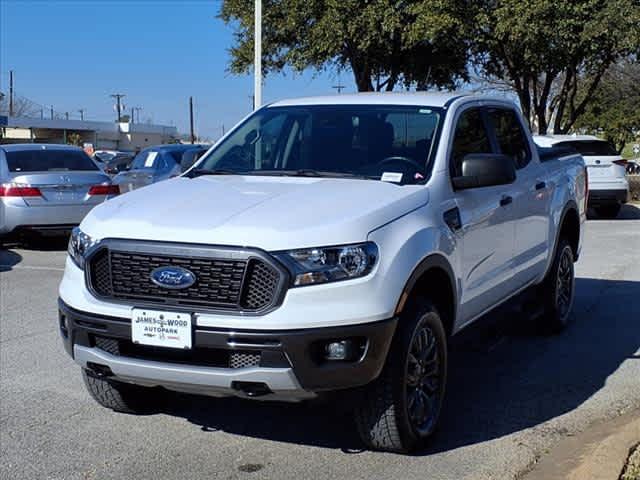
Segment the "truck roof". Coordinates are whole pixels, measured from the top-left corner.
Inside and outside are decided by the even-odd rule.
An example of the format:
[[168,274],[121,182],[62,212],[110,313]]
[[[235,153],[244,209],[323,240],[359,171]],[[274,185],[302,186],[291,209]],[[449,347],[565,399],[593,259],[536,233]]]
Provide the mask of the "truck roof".
[[269,105],[270,107],[293,106],[322,105],[393,105],[422,106],[443,107],[455,100],[465,97],[469,97],[475,100],[480,99],[497,100],[504,101],[504,98],[475,94],[468,92],[457,92],[366,92],[351,94],[344,94],[295,98],[277,101]]

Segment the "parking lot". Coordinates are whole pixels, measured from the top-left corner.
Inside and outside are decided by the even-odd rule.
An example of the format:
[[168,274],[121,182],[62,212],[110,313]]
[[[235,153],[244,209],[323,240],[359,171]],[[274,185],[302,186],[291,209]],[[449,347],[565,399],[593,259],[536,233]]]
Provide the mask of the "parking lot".
[[283,405],[172,394],[164,411],[144,416],[117,414],[95,405],[84,389],[78,367],[67,356],[58,337],[56,309],[57,292],[66,254],[64,242],[53,245],[42,242],[32,246],[0,251],[0,478],[90,479],[95,478],[338,478],[508,479],[524,473],[560,439],[582,430],[590,424],[640,407],[640,208],[626,205],[618,220],[589,220],[582,255],[577,267],[576,298],[571,326],[560,336],[544,336],[533,324],[507,308],[480,323],[454,341],[448,396],[442,426],[428,450],[409,456],[362,451],[349,415],[331,404]]

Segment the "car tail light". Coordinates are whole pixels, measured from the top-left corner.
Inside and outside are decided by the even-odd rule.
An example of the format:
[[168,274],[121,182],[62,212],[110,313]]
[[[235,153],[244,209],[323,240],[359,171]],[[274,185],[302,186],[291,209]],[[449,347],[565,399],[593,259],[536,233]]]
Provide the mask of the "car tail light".
[[616,160],[612,161],[612,163],[626,168],[627,164],[628,164],[628,160],[624,159],[619,159],[621,160]]
[[2,184],[0,187],[0,197],[41,197],[41,192],[39,188],[26,185],[12,184]]
[[588,170],[586,167],[584,171],[585,173],[585,177],[584,175],[585,181],[585,190],[584,209],[586,213],[588,206],[589,184],[588,181]]
[[94,195],[118,195],[120,192],[118,185],[95,185],[90,187],[88,194],[93,196]]

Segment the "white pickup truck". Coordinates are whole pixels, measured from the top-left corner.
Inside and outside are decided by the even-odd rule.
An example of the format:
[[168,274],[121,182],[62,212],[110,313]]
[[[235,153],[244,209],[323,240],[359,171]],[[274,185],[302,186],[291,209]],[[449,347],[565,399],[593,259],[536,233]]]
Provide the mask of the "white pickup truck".
[[359,398],[354,414],[363,442],[370,448],[403,452],[417,448],[435,430],[445,396],[448,338],[493,308],[527,289],[535,290],[547,325],[558,330],[567,324],[574,296],[574,264],[580,252],[587,195],[585,168],[581,155],[537,149],[516,107],[506,100],[459,94],[402,93],[345,95],[282,101],[261,108],[241,122],[180,177],[125,194],[96,207],[72,234],[64,277],[59,290],[59,325],[65,348],[81,368],[88,391],[102,406],[129,413],[148,408],[157,397],[158,388],[212,395],[293,401],[308,400],[328,391],[345,390]]

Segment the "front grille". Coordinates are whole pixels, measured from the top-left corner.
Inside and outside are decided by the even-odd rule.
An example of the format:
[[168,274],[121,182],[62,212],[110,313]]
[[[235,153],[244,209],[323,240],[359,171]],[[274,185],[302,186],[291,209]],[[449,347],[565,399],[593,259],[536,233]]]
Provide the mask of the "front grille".
[[106,337],[95,335],[93,339],[93,346],[112,355],[168,363],[234,369],[260,366],[261,352],[251,351],[231,351],[222,349],[198,347],[188,350],[173,349],[135,344],[130,340]]
[[[229,258],[206,257],[130,252],[103,247],[93,254],[88,261],[88,282],[96,295],[103,298],[155,304],[162,306],[176,306],[212,308],[221,310],[257,312],[265,310],[273,305],[278,299],[284,284],[282,272],[263,259],[249,256],[245,258],[228,255]],[[195,283],[187,288],[179,289],[162,288],[151,281],[151,271],[164,266],[177,266],[187,269],[193,273],[196,279]]]

